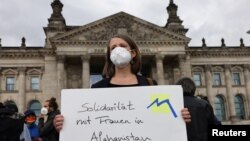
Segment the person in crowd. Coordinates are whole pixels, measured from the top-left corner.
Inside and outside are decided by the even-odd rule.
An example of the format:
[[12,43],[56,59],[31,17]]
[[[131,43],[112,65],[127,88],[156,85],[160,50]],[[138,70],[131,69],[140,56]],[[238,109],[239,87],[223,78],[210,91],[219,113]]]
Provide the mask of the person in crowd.
[[[207,96],[199,95],[197,95],[197,97],[202,99],[208,102],[209,105],[210,103],[211,107],[212,107],[212,106],[208,99]],[[218,125],[222,125],[221,121],[215,116],[215,124]]]
[[183,89],[184,99],[184,107],[187,107],[190,113],[192,118],[191,122],[186,124],[187,131],[188,141],[207,141],[209,127],[216,125],[215,120],[215,116],[213,112],[213,110],[210,104],[206,101],[195,96],[196,87],[194,82],[191,78],[185,77],[180,79],[176,82],[176,85],[181,85]]
[[27,127],[24,122],[24,118],[22,114],[18,112],[18,107],[13,103],[4,103],[6,104],[1,104],[0,113],[0,141],[31,141],[30,135]]
[[[40,135],[42,139],[42,141],[59,141],[59,135],[54,126],[53,125],[53,121],[56,115],[60,114],[60,112],[58,108],[58,105],[56,101],[56,98],[52,97],[50,100],[46,100],[44,103],[44,107],[41,110],[41,114],[39,118],[38,127],[39,127]],[[45,116],[47,116],[47,120],[45,122]]]
[[0,104],[0,109],[4,108],[4,105],[1,101]]
[[[107,49],[106,60],[105,65],[103,71],[103,79],[96,83],[91,86],[91,88],[100,88],[123,87],[144,86],[153,85],[157,85],[156,81],[150,78],[147,78],[141,75],[139,75],[141,68],[141,55],[138,47],[136,44],[129,36],[125,35],[116,35],[112,37],[111,37],[107,44]],[[62,128],[64,118],[63,115],[57,115],[54,121],[54,125],[59,132]],[[186,122],[190,122],[191,121],[191,117],[187,108],[183,108],[181,112],[182,112],[182,116],[183,118]]]
[[29,110],[25,111],[24,115],[25,115],[24,119],[27,126],[28,127],[31,138],[32,141],[39,141],[41,140],[38,126],[36,123],[37,117],[34,111],[32,110]]

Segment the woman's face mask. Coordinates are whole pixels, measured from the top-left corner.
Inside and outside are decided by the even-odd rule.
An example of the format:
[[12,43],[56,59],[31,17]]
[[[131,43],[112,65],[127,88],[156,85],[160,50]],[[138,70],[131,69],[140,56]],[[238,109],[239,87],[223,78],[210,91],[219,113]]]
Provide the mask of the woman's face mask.
[[120,47],[114,47],[116,48],[112,50],[111,53],[110,58],[113,64],[118,67],[121,68],[123,68],[128,65],[132,58],[131,54],[126,48]]
[[41,110],[41,114],[46,115],[48,114],[48,109],[44,107],[42,107]]

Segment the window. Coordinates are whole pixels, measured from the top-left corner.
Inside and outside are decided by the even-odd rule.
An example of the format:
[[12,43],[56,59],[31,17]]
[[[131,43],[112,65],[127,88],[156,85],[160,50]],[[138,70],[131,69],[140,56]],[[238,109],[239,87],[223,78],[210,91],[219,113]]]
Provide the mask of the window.
[[100,74],[91,74],[90,77],[90,86],[95,83],[102,79],[102,75]]
[[235,104],[236,116],[240,119],[245,119],[245,111],[244,113],[245,110],[243,100],[241,96],[240,95],[236,95],[234,99]]
[[[37,117],[41,114],[41,111],[40,113],[42,105],[41,104],[39,101],[35,100],[34,100],[30,102],[29,109],[30,110],[34,111]],[[38,124],[38,122],[39,118],[37,118],[36,124]]]
[[39,90],[40,88],[40,80],[38,76],[31,76],[31,90]]
[[13,77],[6,77],[6,91],[14,91],[15,89],[15,78]]
[[240,77],[240,73],[233,73],[233,77],[234,85],[241,85]]
[[215,116],[221,121],[226,119],[225,110],[224,101],[222,97],[220,96],[216,96],[215,99],[214,103],[215,105]]
[[213,85],[216,86],[220,86],[221,84],[221,80],[220,73],[214,73],[213,76]]
[[201,86],[201,75],[199,73],[195,73],[193,76],[194,81],[196,86]]
[[34,100],[30,102],[30,104],[29,109],[34,111],[37,116],[41,114],[40,113],[41,107],[42,107],[40,102],[36,100]]

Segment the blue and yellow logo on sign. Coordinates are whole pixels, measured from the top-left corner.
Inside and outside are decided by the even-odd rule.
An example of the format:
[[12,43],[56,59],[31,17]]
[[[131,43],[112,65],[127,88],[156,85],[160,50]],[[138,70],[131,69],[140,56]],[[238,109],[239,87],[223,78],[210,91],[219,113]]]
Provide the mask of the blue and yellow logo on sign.
[[151,103],[148,107],[147,105],[147,109],[151,108],[152,112],[159,113],[172,113],[174,117],[177,117],[177,115],[171,103],[170,102],[170,95],[168,94],[155,94],[151,95],[150,99]]

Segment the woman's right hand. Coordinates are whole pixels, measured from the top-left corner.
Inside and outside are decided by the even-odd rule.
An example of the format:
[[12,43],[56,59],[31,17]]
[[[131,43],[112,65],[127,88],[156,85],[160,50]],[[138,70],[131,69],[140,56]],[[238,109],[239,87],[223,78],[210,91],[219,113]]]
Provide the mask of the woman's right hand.
[[63,115],[56,115],[53,121],[53,124],[55,128],[57,131],[58,132],[60,132],[63,126],[64,119]]

